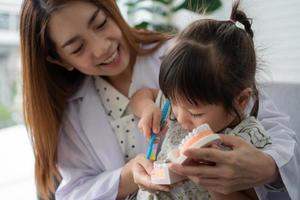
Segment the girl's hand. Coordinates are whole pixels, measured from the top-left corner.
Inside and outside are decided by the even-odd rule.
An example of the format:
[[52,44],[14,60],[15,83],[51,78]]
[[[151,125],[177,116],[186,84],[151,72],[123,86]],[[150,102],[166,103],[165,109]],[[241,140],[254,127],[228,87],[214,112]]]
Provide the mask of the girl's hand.
[[150,174],[153,168],[153,162],[149,160],[147,160],[144,154],[139,154],[135,159],[135,163],[132,168],[133,177],[135,184],[137,184],[140,189],[142,190],[146,190],[150,192],[165,191],[167,192],[170,191],[170,187],[169,186],[161,185],[156,185],[152,183],[151,184]]
[[160,108],[158,107],[153,103],[149,104],[142,110],[141,117],[139,122],[138,125],[139,130],[143,133],[146,138],[149,139],[151,136],[152,132],[157,133],[161,132],[160,131],[160,122],[162,115]]
[[[204,187],[208,190],[224,194],[228,194],[233,192],[247,189],[255,186],[269,183],[275,180],[279,177],[278,170],[274,160],[268,155],[264,153],[242,139],[238,137],[226,135],[220,135],[223,144],[230,147],[233,150],[225,151],[213,148],[208,148],[190,149],[185,151],[185,155],[195,161],[184,166],[176,164],[171,164],[170,168],[177,173],[188,176],[193,182]],[[203,165],[198,162],[202,160],[208,161],[214,163],[213,165]]]

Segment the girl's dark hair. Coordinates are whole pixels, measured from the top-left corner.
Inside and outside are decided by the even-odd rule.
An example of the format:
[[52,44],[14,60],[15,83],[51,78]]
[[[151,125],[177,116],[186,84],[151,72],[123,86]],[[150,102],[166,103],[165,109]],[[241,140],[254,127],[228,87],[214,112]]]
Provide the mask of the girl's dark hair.
[[[227,111],[235,113],[242,119],[234,105],[234,99],[239,95],[242,90],[249,87],[253,89],[253,93],[256,97],[256,102],[251,114],[256,116],[258,109],[258,95],[255,81],[256,65],[256,57],[253,40],[253,32],[251,28],[251,21],[247,18],[246,14],[238,9],[239,1],[235,1],[233,6],[230,20],[226,21],[220,21],[207,19],[195,21],[179,34],[178,38],[170,52],[164,57],[160,72],[159,81],[161,89],[166,97],[174,101],[186,101],[194,105],[199,105],[199,103],[216,104],[222,104]],[[244,27],[244,29],[236,26],[235,22],[241,23]]]

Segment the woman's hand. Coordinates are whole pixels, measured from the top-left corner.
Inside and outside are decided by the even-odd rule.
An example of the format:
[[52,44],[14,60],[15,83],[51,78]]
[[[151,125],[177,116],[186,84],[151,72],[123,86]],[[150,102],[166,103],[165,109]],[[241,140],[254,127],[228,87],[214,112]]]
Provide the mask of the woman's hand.
[[153,162],[149,160],[147,160],[144,154],[139,154],[135,159],[135,163],[132,168],[133,177],[134,181],[138,186],[140,189],[145,190],[152,192],[161,191],[166,191],[166,192],[170,191],[170,190],[169,186],[159,185],[152,184],[150,178],[150,174],[153,168]]
[[[229,146],[232,150],[226,151],[214,148],[210,148],[190,149],[185,151],[185,155],[194,160],[191,164],[183,165],[173,164],[170,165],[171,169],[177,173],[188,176],[190,180],[202,186],[211,191],[227,194],[237,191],[242,190],[269,183],[275,180],[279,176],[277,167],[274,160],[268,155],[264,153],[242,139],[236,136],[220,135],[223,145]],[[203,160],[215,163],[214,165],[207,165],[201,164],[198,162]]]

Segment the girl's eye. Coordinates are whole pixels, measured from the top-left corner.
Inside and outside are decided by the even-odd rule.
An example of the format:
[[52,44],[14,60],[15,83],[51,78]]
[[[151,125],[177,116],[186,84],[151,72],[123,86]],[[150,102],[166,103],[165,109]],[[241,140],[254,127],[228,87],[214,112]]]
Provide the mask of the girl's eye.
[[81,44],[77,49],[72,52],[71,53],[71,54],[75,54],[79,53],[82,49],[83,48],[83,44]]
[[96,27],[96,30],[98,30],[104,27],[107,21],[107,16],[104,21]]
[[192,117],[197,118],[201,117],[202,115],[203,117],[203,113],[196,114],[190,113],[189,113]]

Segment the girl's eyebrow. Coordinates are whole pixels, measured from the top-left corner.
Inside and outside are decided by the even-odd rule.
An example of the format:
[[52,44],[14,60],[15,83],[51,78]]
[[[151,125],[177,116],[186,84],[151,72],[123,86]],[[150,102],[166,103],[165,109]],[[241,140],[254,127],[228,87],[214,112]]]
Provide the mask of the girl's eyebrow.
[[[99,11],[100,13],[100,8],[96,8],[98,9],[93,13],[88,22],[88,28],[91,27],[92,24],[98,15]],[[63,48],[73,43],[80,38],[78,37],[80,36],[75,36],[65,42],[61,47],[62,48]]]

